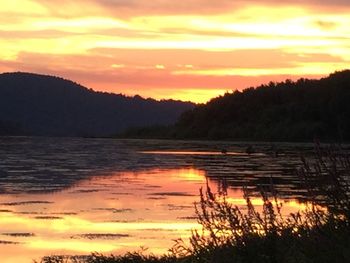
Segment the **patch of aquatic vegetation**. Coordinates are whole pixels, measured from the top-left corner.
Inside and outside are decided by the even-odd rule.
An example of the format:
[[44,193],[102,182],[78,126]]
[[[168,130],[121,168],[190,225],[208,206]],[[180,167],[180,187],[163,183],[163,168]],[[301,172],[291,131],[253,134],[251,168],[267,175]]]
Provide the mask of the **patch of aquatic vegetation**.
[[154,196],[194,196],[194,195],[189,193],[183,192],[158,192],[154,193],[150,193],[149,195]]
[[192,208],[192,206],[186,205],[180,205],[168,204],[164,204],[161,206],[167,207],[168,210],[183,210],[185,209]]
[[147,199],[152,200],[164,200],[168,198],[160,196],[156,196],[154,197],[147,197]]
[[14,212],[12,210],[4,209],[0,209],[0,213],[9,213]]
[[185,216],[183,217],[178,217],[178,219],[187,220],[193,220],[197,219],[197,216]]
[[81,189],[77,190],[70,192],[71,194],[86,193],[93,193],[103,191],[100,189]]
[[1,235],[16,237],[32,237],[36,235],[33,233],[1,233]]
[[119,213],[132,212],[133,210],[134,209],[126,208],[119,208],[121,209],[113,208],[95,208],[92,210],[101,211],[109,211],[113,213]]
[[56,215],[68,215],[66,216],[78,215],[78,213],[76,212],[54,212],[49,214]]
[[72,239],[91,239],[89,240],[98,239],[106,239],[111,240],[118,239],[126,237],[130,237],[130,235],[126,234],[121,234],[103,233],[102,234],[96,233],[89,233],[87,234],[82,234],[76,235],[69,237]]
[[20,242],[10,241],[4,240],[0,240],[0,244],[5,245],[16,245],[20,244]]
[[33,218],[43,220],[62,220],[63,218],[64,217],[52,216],[36,216]]
[[9,206],[15,206],[26,205],[43,204],[53,204],[53,202],[47,201],[18,201],[20,202],[15,202],[1,203],[0,205]]

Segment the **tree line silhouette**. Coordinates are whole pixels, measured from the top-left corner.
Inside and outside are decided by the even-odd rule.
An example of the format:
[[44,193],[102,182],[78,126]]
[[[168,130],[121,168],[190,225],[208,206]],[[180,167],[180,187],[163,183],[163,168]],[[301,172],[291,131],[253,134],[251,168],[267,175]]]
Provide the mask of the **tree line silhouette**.
[[207,103],[200,105],[183,113],[174,125],[166,127],[154,127],[130,129],[122,135],[129,137],[152,137],[186,139],[222,139],[249,140],[286,141],[304,141],[318,139],[344,141],[350,141],[350,70],[336,72],[325,78],[318,80],[313,80],[302,78],[296,81],[287,80],[279,83],[271,82],[255,88],[251,87],[241,91],[235,91],[213,99]]

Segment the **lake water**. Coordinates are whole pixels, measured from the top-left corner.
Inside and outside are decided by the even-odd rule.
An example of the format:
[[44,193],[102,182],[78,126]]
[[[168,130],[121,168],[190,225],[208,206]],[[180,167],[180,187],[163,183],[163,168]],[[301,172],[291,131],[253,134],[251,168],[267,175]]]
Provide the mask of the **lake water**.
[[[150,253],[163,253],[174,244],[172,240],[179,238],[187,239],[191,233],[191,229],[198,228],[193,203],[199,201],[198,195],[200,187],[205,187],[207,182],[215,191],[223,187],[227,189],[230,200],[237,205],[244,205],[242,186],[245,186],[253,197],[253,204],[262,205],[258,195],[260,187],[270,188],[272,181],[280,197],[284,202],[284,214],[301,209],[304,192],[294,170],[300,163],[300,154],[309,155],[313,149],[312,144],[253,144],[254,153],[247,155],[246,150],[249,145],[244,143],[183,141],[87,139],[53,138],[26,138],[0,137],[0,263],[14,263],[30,262],[43,256],[55,254],[80,255],[95,251],[118,254],[146,247]],[[228,153],[222,154],[223,148]]]

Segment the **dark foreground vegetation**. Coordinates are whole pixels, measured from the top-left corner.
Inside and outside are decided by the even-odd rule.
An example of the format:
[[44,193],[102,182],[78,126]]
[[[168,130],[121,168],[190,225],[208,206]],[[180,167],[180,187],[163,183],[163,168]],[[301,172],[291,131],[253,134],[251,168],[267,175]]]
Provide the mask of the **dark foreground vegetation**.
[[274,82],[254,88],[248,88],[241,92],[236,91],[214,99],[204,105],[200,105],[182,114],[175,125],[166,127],[137,128],[131,129],[124,133],[124,137],[145,138],[199,139],[220,139],[280,141],[309,141],[316,138],[325,141],[350,141],[350,83],[350,70],[333,73],[328,77],[318,80],[300,79],[295,82],[289,80],[279,83]]
[[192,108],[194,104],[179,101],[169,100],[158,101],[151,99],[144,99],[139,96],[129,97],[119,94],[114,94],[102,92],[96,92],[71,81],[51,76],[17,72],[0,74],[0,135],[23,135],[46,136],[109,136],[132,126],[143,126],[160,124],[165,125],[174,123],[181,113]]
[[202,227],[202,231],[194,231],[188,243],[178,239],[168,255],[157,256],[140,253],[131,253],[121,256],[94,254],[83,257],[73,257],[55,256],[42,258],[42,263],[61,263],[65,262],[88,263],[164,262],[173,263],[209,262],[268,263],[297,263],[350,262],[350,160],[349,155],[341,150],[328,149],[324,150],[317,148],[316,155],[317,159],[309,162],[303,159],[303,164],[297,171],[304,182],[306,195],[308,201],[306,209],[287,216],[283,216],[283,208],[273,188],[261,192],[261,197],[264,202],[262,209],[254,207],[248,194],[246,196],[246,209],[242,210],[228,201],[225,189],[217,193],[213,193],[209,187],[200,191],[200,201],[196,206],[198,221]]

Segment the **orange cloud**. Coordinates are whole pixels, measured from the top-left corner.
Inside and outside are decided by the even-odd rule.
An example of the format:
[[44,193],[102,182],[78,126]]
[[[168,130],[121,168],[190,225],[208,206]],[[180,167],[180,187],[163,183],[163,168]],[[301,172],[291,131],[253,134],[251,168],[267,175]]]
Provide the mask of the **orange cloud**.
[[321,76],[346,67],[350,63],[349,28],[350,19],[348,15],[350,7],[346,0],[324,1],[286,1],[266,0],[262,1],[200,0],[177,1],[169,0],[88,0],[84,1],[52,0],[15,0],[4,2],[0,7],[0,71],[27,71],[58,75],[74,80],[94,89],[160,98],[172,96],[178,98],[205,101],[211,97],[233,89],[240,89],[272,80],[274,81],[303,76]]
[[[254,86],[271,81],[281,81],[287,78],[296,79],[306,74],[265,74],[252,76],[221,74],[216,74],[213,65],[220,67],[228,67],[233,64],[225,61],[233,61],[239,70],[241,60],[245,61],[241,66],[248,67],[273,68],[277,71],[288,65],[290,60],[299,58],[294,54],[284,54],[278,51],[270,51],[271,62],[264,64],[264,55],[260,60],[254,59],[254,54],[258,59],[260,51],[264,54],[264,50],[251,52],[247,51],[225,52],[169,50],[94,50],[88,55],[59,55],[23,53],[19,54],[17,62],[5,63],[0,63],[1,66],[18,70],[57,75],[74,80],[90,88],[101,91],[105,91],[130,95],[140,94],[145,97],[164,98],[172,98],[204,102],[213,97],[234,90]],[[198,74],[192,71],[205,69],[214,70],[214,74]],[[338,60],[330,56],[320,55],[323,61]],[[304,61],[312,61],[313,57],[304,57]],[[186,74],[174,74],[179,70],[183,70]],[[315,77],[320,75],[314,74],[307,77]],[[222,63],[220,57],[227,59]],[[187,64],[177,64],[183,61]],[[105,58],[104,54],[111,55]],[[317,61],[317,55],[313,58]],[[212,63],[208,62],[213,59]]]

